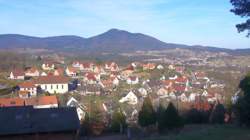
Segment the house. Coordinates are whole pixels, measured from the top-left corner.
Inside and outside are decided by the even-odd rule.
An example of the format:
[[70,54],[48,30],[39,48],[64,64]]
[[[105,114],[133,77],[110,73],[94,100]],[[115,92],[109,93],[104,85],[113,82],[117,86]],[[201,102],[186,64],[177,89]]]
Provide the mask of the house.
[[79,69],[82,71],[93,71],[95,66],[95,64],[90,62],[83,62],[85,63],[81,63]]
[[42,71],[41,76],[47,76],[49,75],[45,72],[43,72]]
[[25,76],[30,77],[36,77],[40,76],[40,73],[38,69],[34,67],[31,68],[25,71]]
[[134,67],[130,65],[131,66],[129,66],[123,70],[122,69],[121,76],[125,78],[126,78],[130,76],[134,71]]
[[144,88],[139,88],[138,90],[142,97],[147,97],[148,94],[146,89]]
[[76,139],[78,135],[78,131],[80,128],[80,123],[78,118],[77,113],[75,108],[64,107],[58,108],[52,108],[36,109],[30,106],[26,107],[10,107],[0,108],[0,123],[5,125],[5,127],[0,127],[0,136],[2,140],[18,140],[22,139],[29,140],[53,140],[57,139],[64,140],[72,140]]
[[74,97],[71,97],[68,101],[66,105],[69,107],[76,107],[77,114],[80,121],[84,120],[85,116],[86,112],[85,114],[86,107],[78,102]]
[[81,63],[78,61],[73,61],[72,66],[72,67],[76,68],[80,68],[81,67]]
[[119,69],[118,65],[114,62],[107,62],[109,63],[105,63],[105,69],[109,71],[119,71]]
[[34,83],[30,81],[25,81],[27,82],[23,82],[20,84],[18,86],[20,90],[19,91],[19,96],[20,98],[35,97],[37,96],[37,88]]
[[128,83],[126,84],[134,85],[139,83],[139,78],[136,76],[129,76],[126,81]]
[[197,97],[201,96],[197,93],[190,93],[189,98],[188,96],[188,101],[191,102],[195,102],[197,98]]
[[40,96],[42,97],[37,97],[26,99],[25,100],[25,105],[28,106],[33,106],[35,108],[57,108],[58,106],[58,101],[56,97],[57,96]]
[[180,84],[188,86],[189,85],[189,81],[188,78],[183,76],[184,77],[179,77],[175,79],[175,83],[178,84]]
[[160,64],[160,65],[157,66],[158,71],[159,70],[163,70],[164,68],[164,66]]
[[178,99],[182,102],[187,102],[188,100],[188,98],[186,94],[184,93],[182,93],[179,97],[178,95]]
[[143,64],[143,70],[151,70],[155,69],[156,65],[153,63],[146,63],[148,64]]
[[157,92],[157,95],[160,96],[168,96],[168,89],[165,87],[160,88]]
[[25,76],[25,72],[23,70],[17,69],[12,71],[11,72],[9,76],[9,79],[16,80],[24,80]]
[[37,77],[39,78],[35,80],[35,85],[41,87],[41,89],[45,91],[45,92],[49,92],[51,94],[57,93],[61,94],[65,93],[69,91],[69,85],[68,87],[69,79],[67,77],[59,76],[45,76],[41,77]]
[[78,76],[77,75],[77,69],[73,67],[70,67],[68,66],[65,71],[67,76],[74,77]]
[[207,81],[208,78],[205,73],[206,72],[195,72],[195,75],[196,79],[206,79]]
[[125,102],[132,105],[136,105],[138,103],[138,99],[136,95],[131,91],[127,94],[127,95],[119,100],[120,103],[125,103]]
[[188,91],[187,87],[183,85],[174,84],[173,87],[174,91],[177,92],[182,93]]
[[85,84],[87,85],[83,85],[81,91],[83,92],[80,94],[87,95],[101,95],[102,93],[101,86],[97,84]]
[[175,66],[171,64],[168,66],[168,69],[173,70],[175,70]]
[[0,98],[0,107],[13,107],[24,106],[25,104],[24,99],[18,98]]
[[83,80],[89,84],[96,84],[98,80],[99,82],[100,78],[100,75],[90,72],[88,72],[84,75],[84,79]]
[[55,68],[55,64],[51,62],[46,62],[42,64],[42,69],[47,71],[50,70],[54,70]]
[[185,70],[185,67],[181,66],[176,66],[175,69],[176,72],[183,74]]
[[[55,68],[53,75],[56,76],[63,76],[64,74],[64,69],[62,68],[57,68],[56,70]],[[46,74],[46,76],[47,76],[47,75]]]

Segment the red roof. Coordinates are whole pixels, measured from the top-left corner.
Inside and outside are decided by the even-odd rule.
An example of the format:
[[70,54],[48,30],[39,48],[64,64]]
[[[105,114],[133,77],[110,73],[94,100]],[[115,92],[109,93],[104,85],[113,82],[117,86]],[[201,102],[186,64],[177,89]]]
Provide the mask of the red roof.
[[24,82],[19,85],[20,88],[35,88],[36,87],[33,82],[27,81],[28,82]]
[[181,85],[176,85],[176,84],[173,86],[175,91],[180,92],[185,92],[186,87]]
[[178,72],[182,72],[186,69],[184,68],[186,67],[179,66],[175,67],[175,70]]
[[28,105],[36,106],[39,105],[47,105],[54,104],[58,104],[58,100],[57,100],[56,96],[41,96],[43,97],[33,98],[29,98],[25,100],[25,104]]
[[177,77],[179,78],[175,79],[175,82],[182,83],[186,83],[188,79],[185,77]]
[[137,77],[135,76],[131,76],[128,78],[132,81],[136,81],[137,79]]
[[29,69],[25,72],[28,73],[34,73],[38,71],[39,72],[37,68],[35,67],[33,67]]
[[20,106],[24,106],[24,99],[18,98],[0,98],[0,107],[9,107]]
[[207,102],[198,102],[194,104],[193,107],[194,108],[198,110],[210,111],[208,110],[212,109],[212,105]]
[[39,77],[39,78],[35,80],[35,84],[62,84],[70,82],[68,81],[70,80],[66,77],[62,76],[55,76],[47,75],[49,76],[45,76]]
[[94,73],[86,73],[85,75],[89,81],[90,80],[96,81],[96,78]]
[[12,72],[15,77],[20,76],[24,76],[24,71],[20,69],[15,69],[17,70],[13,70]]

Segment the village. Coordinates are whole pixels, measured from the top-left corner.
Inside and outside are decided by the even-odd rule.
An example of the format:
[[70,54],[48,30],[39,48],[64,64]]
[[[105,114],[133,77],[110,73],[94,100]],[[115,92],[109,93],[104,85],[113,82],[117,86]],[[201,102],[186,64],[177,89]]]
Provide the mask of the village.
[[108,115],[118,107],[122,108],[127,120],[136,123],[138,114],[145,97],[149,95],[155,108],[161,104],[166,105],[171,101],[177,106],[178,110],[187,110],[194,106],[201,107],[200,104],[204,105],[208,109],[214,104],[219,102],[224,104],[225,100],[224,84],[209,78],[205,72],[201,71],[192,71],[184,66],[171,64],[160,64],[149,62],[134,62],[121,66],[115,62],[104,62],[100,64],[88,61],[72,61],[67,64],[63,62],[58,62],[51,60],[46,60],[38,67],[33,66],[23,69],[14,69],[9,72],[8,79],[17,83],[11,92],[11,96],[7,98],[0,98],[0,107],[27,106],[32,106],[35,108],[47,108],[76,107],[79,120],[84,121],[85,115],[91,107],[91,102],[98,102],[103,113]]

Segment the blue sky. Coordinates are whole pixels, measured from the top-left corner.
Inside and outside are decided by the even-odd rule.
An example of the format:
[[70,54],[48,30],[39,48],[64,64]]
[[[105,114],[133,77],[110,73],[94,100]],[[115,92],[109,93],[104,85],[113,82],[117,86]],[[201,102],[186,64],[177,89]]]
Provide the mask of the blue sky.
[[90,37],[101,33],[113,28],[123,29],[132,32],[139,32],[153,36],[165,42],[186,44],[191,45],[205,45],[229,48],[250,48],[250,38],[246,38],[246,33],[238,34],[235,25],[245,20],[234,15],[229,11],[232,7],[229,0],[0,0],[0,34],[13,33],[44,37],[46,36],[67,35],[78,35],[84,37]]

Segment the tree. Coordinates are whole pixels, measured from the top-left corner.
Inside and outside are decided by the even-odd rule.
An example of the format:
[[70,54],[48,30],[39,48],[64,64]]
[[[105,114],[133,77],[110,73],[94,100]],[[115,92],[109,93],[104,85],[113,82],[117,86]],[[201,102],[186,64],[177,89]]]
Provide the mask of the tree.
[[173,103],[170,102],[166,110],[165,115],[165,119],[164,124],[166,127],[166,129],[171,130],[172,130],[183,127],[184,124],[182,119],[177,110],[173,104]]
[[[231,9],[231,12],[235,13],[234,14],[239,16],[243,18],[249,18],[250,16],[250,1],[248,0],[230,0],[230,1],[234,7],[234,9]],[[250,34],[250,19],[247,19],[246,22],[238,24],[236,26],[238,30],[238,32],[241,32],[248,31],[247,35],[249,38]]]
[[126,127],[127,126],[126,122],[126,118],[124,114],[122,113],[120,109],[115,111],[114,111],[112,115],[111,126],[111,130],[114,132],[118,132],[123,133],[123,131]]
[[192,124],[199,124],[203,123],[203,118],[202,113],[198,110],[194,108],[193,108],[189,110],[186,115],[186,122]]
[[158,129],[161,133],[166,127],[165,124],[166,112],[165,108],[161,105],[160,105],[157,111],[157,117]]
[[238,100],[234,108],[235,110],[236,116],[238,119],[240,123],[240,124],[244,124],[249,127],[250,127],[250,73],[248,73],[244,79],[240,81],[239,87],[241,90],[243,94]]
[[208,123],[209,121],[210,111],[201,110],[195,109],[197,108],[193,108],[189,110],[186,115],[186,122],[192,124],[199,124]]
[[143,105],[141,111],[139,113],[138,119],[139,125],[143,127],[147,127],[151,125],[154,125],[156,122],[156,114],[153,108],[152,102],[151,101],[149,97],[148,97],[144,99]]
[[224,122],[225,115],[226,111],[223,105],[219,103],[215,106],[215,107],[211,114],[211,118],[210,119],[211,123],[219,124],[223,124]]

